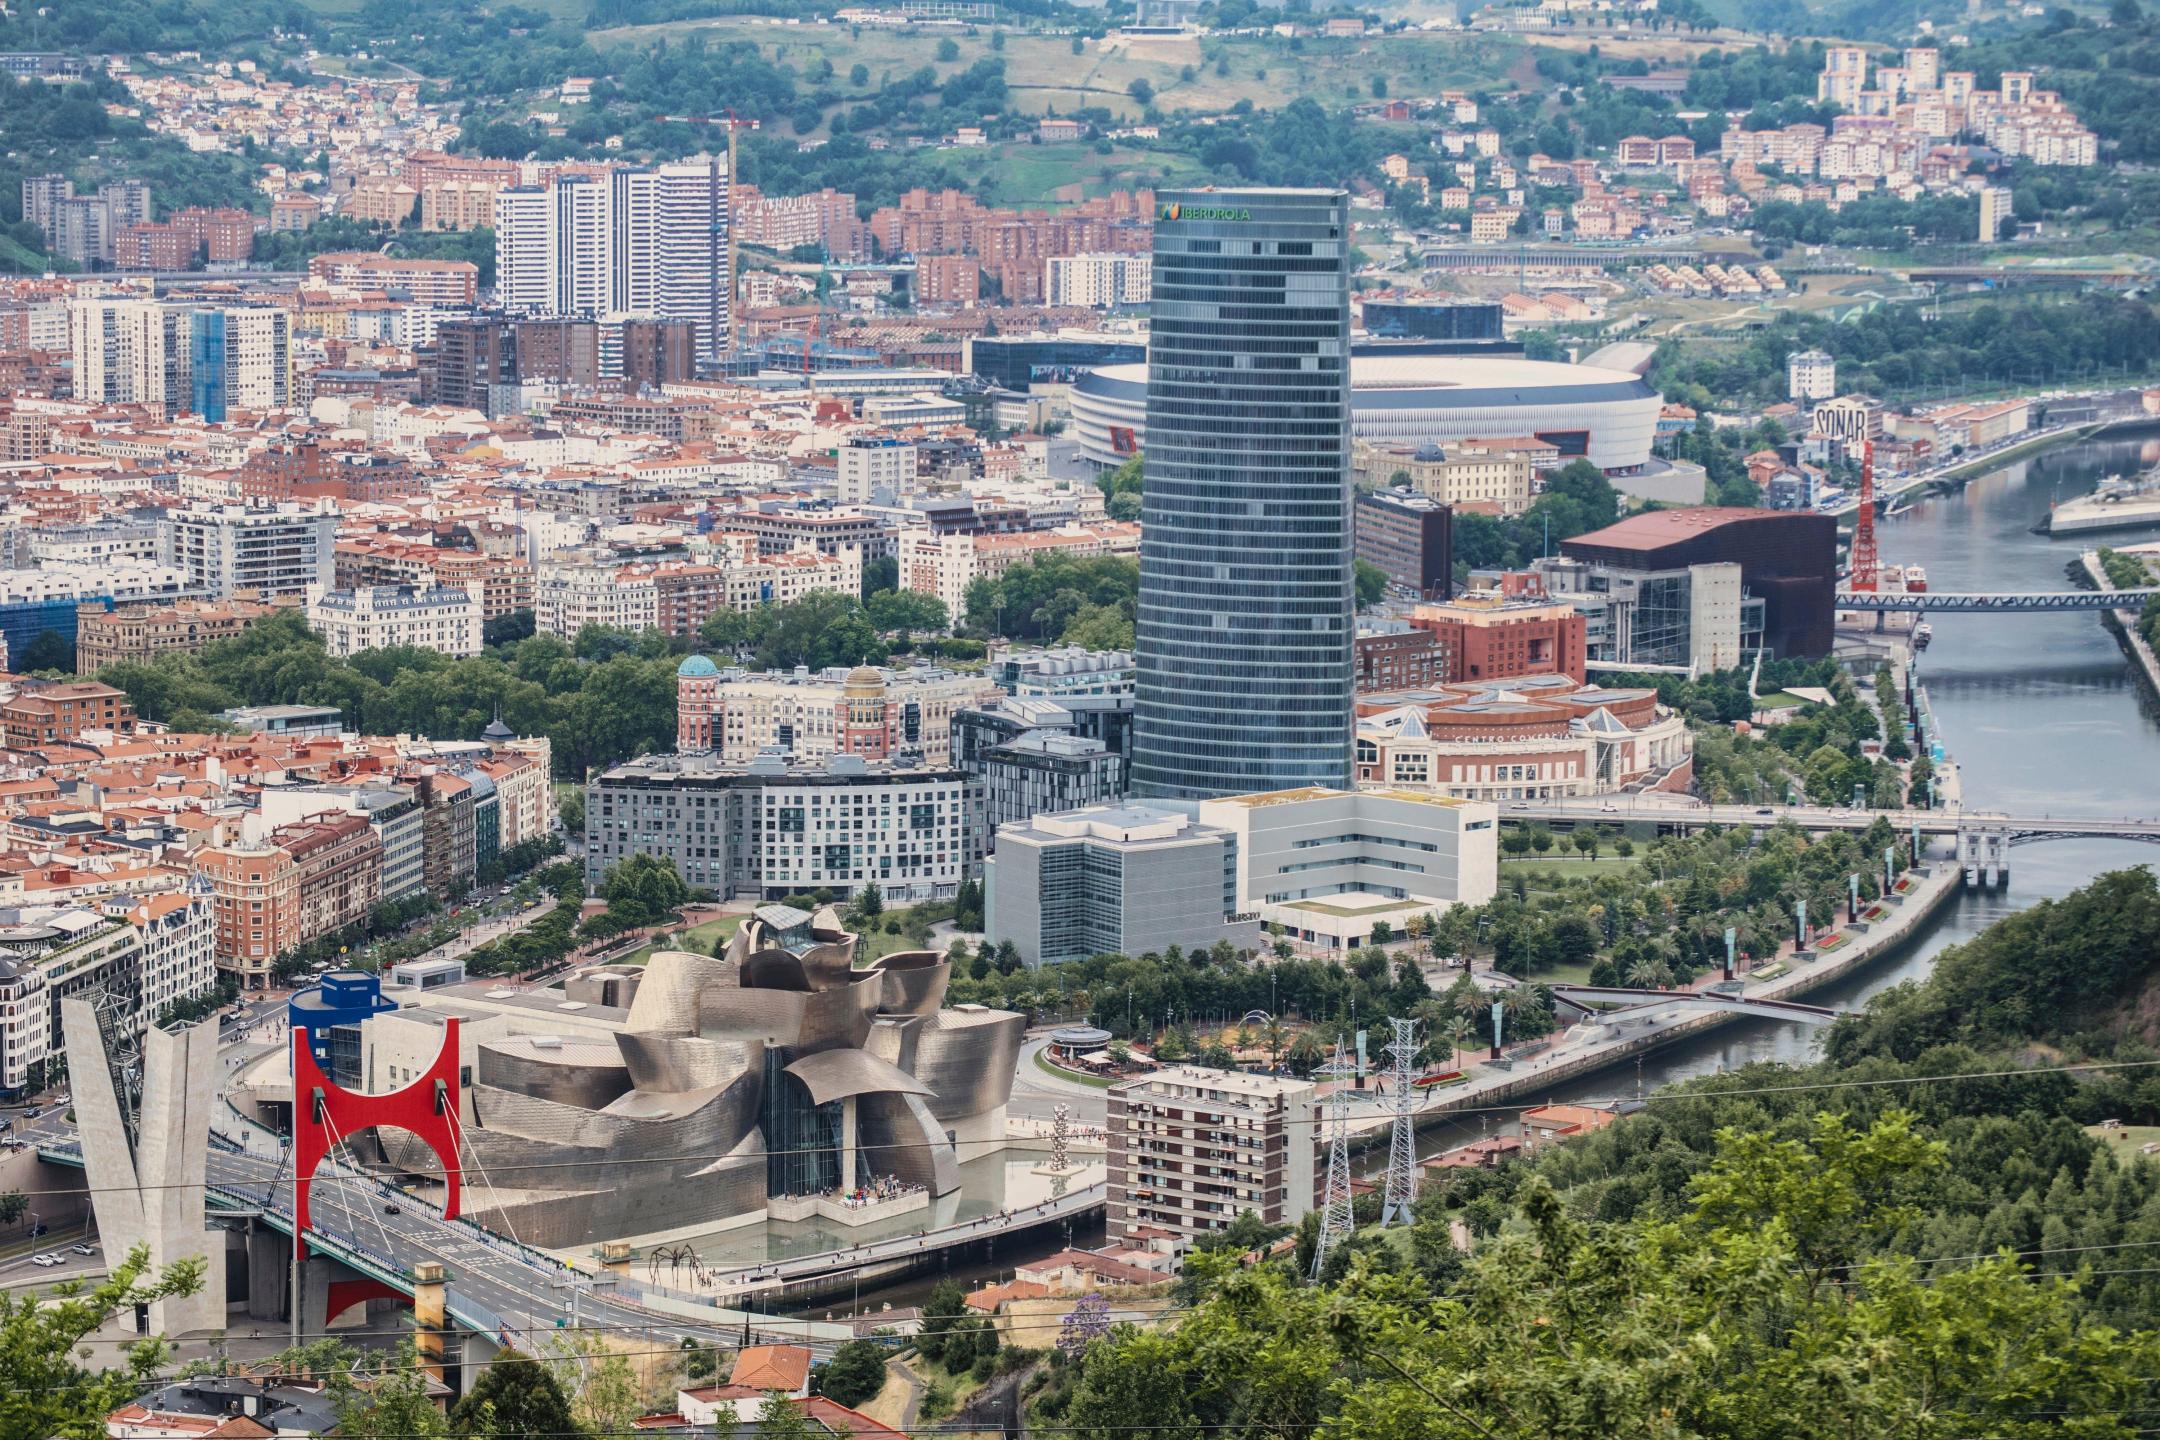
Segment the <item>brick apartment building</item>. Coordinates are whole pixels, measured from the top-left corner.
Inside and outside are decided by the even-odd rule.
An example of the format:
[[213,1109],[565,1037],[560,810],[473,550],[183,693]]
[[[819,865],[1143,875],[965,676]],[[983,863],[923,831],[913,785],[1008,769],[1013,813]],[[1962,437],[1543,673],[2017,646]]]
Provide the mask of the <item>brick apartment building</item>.
[[96,681],[47,685],[20,693],[0,706],[0,735],[9,749],[28,750],[49,744],[71,742],[88,730],[104,730],[122,733],[133,731],[136,711],[124,692]]

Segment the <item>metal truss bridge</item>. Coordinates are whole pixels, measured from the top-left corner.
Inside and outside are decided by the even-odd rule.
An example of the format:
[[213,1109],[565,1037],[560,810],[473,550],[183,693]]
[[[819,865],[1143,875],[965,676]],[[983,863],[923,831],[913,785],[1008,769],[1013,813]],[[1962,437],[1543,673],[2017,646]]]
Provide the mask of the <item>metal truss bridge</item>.
[[2160,586],[2135,589],[2096,591],[1967,593],[1947,592],[1837,592],[1835,602],[1839,610],[1885,613],[2021,613],[2092,612],[2141,608],[2147,599],[2160,595]]

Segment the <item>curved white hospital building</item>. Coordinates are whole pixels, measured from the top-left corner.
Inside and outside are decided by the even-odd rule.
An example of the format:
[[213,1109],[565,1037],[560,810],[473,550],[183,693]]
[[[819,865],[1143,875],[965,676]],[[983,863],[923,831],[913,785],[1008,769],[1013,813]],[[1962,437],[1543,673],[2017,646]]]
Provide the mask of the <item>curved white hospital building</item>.
[[[1628,473],[1648,464],[1661,406],[1660,396],[1645,380],[1627,371],[1513,357],[1353,352],[1351,366],[1353,436],[1380,444],[1537,437],[1559,444],[1563,456],[1585,456],[1609,473]],[[1086,459],[1106,467],[1121,463],[1145,443],[1146,363],[1102,366],[1083,375],[1069,390],[1076,437]]]

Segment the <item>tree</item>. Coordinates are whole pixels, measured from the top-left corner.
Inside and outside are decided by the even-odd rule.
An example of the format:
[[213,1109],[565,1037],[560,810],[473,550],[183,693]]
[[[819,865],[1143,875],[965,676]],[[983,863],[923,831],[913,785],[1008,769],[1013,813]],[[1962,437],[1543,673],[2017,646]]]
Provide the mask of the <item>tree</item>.
[[567,1397],[548,1368],[532,1358],[512,1349],[499,1352],[449,1413],[450,1426],[456,1435],[510,1440],[520,1436],[570,1435],[576,1428]]
[[1386,593],[1390,578],[1385,570],[1369,561],[1359,558],[1354,561],[1354,575],[1357,606],[1361,609],[1377,604]]
[[1135,78],[1127,87],[1128,94],[1139,104],[1144,107],[1151,103],[1155,95],[1154,86],[1144,78]]
[[870,624],[882,631],[943,632],[950,621],[944,603],[934,596],[913,590],[885,589],[868,596],[863,605],[863,611]]
[[419,1366],[416,1350],[408,1340],[384,1366],[344,1393],[337,1406],[336,1435],[364,1440],[445,1440],[451,1433],[449,1424],[428,1393],[429,1374]]
[[885,1347],[872,1340],[856,1340],[840,1345],[830,1361],[819,1370],[816,1388],[818,1393],[853,1408],[872,1398],[882,1389],[886,1378]]
[[607,916],[622,930],[654,924],[689,900],[688,888],[671,860],[648,851],[630,855],[604,872],[599,893],[607,902]]
[[952,38],[948,37],[940,40],[936,49],[936,59],[941,63],[949,63],[958,61],[960,52],[957,44]]
[[852,898],[848,912],[849,923],[858,931],[868,930],[883,912],[884,906],[882,891],[875,882],[867,882]]
[[923,1304],[918,1349],[930,1360],[939,1361],[944,1358],[948,1340],[968,1314],[964,1301],[965,1293],[956,1282],[946,1279],[935,1285]]
[[150,1386],[170,1355],[162,1338],[148,1338],[125,1346],[120,1369],[93,1369],[85,1363],[84,1343],[127,1311],[163,1298],[192,1294],[201,1284],[203,1261],[180,1261],[151,1278],[147,1248],[137,1245],[97,1285],[86,1289],[83,1281],[61,1282],[44,1295],[30,1290],[0,1293],[0,1435],[95,1440],[105,1434],[105,1416]]
[[1167,1334],[1122,1330],[1089,1348],[1066,1417],[1075,1440],[1110,1440],[1123,1434],[1218,1435],[1234,1440],[1302,1434],[1496,1440],[1719,1433],[1738,1436],[1817,1434],[2034,1437],[2082,1428],[2111,1437],[2133,1434],[2160,1336],[2084,1323],[2074,1280],[2029,1273],[2007,1254],[1942,1272],[1895,1255],[1850,1266],[1843,1285],[1813,1279],[1776,1202],[1788,1198],[1835,1234],[1845,1196],[1874,1191],[1894,1159],[1927,1161],[1909,1117],[1889,1110],[1867,1129],[1816,1129],[1790,1153],[1754,1154],[1719,1136],[1715,1180],[1666,1211],[1615,1221],[1578,1220],[1541,1173],[1524,1180],[1498,1237],[1460,1264],[1465,1274],[1436,1302],[1430,1277],[1396,1271],[1353,1249],[1342,1281],[1313,1287],[1279,1264],[1240,1270],[1229,1257],[1191,1256],[1206,1297]]
[[13,1226],[23,1219],[28,1209],[28,1199],[20,1190],[12,1190],[0,1195],[0,1226]]
[[851,66],[849,74],[849,83],[855,88],[860,89],[869,85],[870,73],[866,64],[859,62]]
[[790,1398],[776,1391],[768,1394],[762,1402],[753,1432],[757,1440],[823,1440],[824,1428],[812,1422]]

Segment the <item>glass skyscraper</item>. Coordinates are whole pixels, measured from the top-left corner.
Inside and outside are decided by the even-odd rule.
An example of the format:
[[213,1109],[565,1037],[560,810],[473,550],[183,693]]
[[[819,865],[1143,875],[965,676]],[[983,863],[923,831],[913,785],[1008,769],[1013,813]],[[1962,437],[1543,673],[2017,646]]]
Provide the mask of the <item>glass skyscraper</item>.
[[1345,192],[1316,190],[1156,192],[1132,779],[1137,795],[1192,798],[1316,785],[1352,788],[1354,600],[1349,482],[1349,208]]

